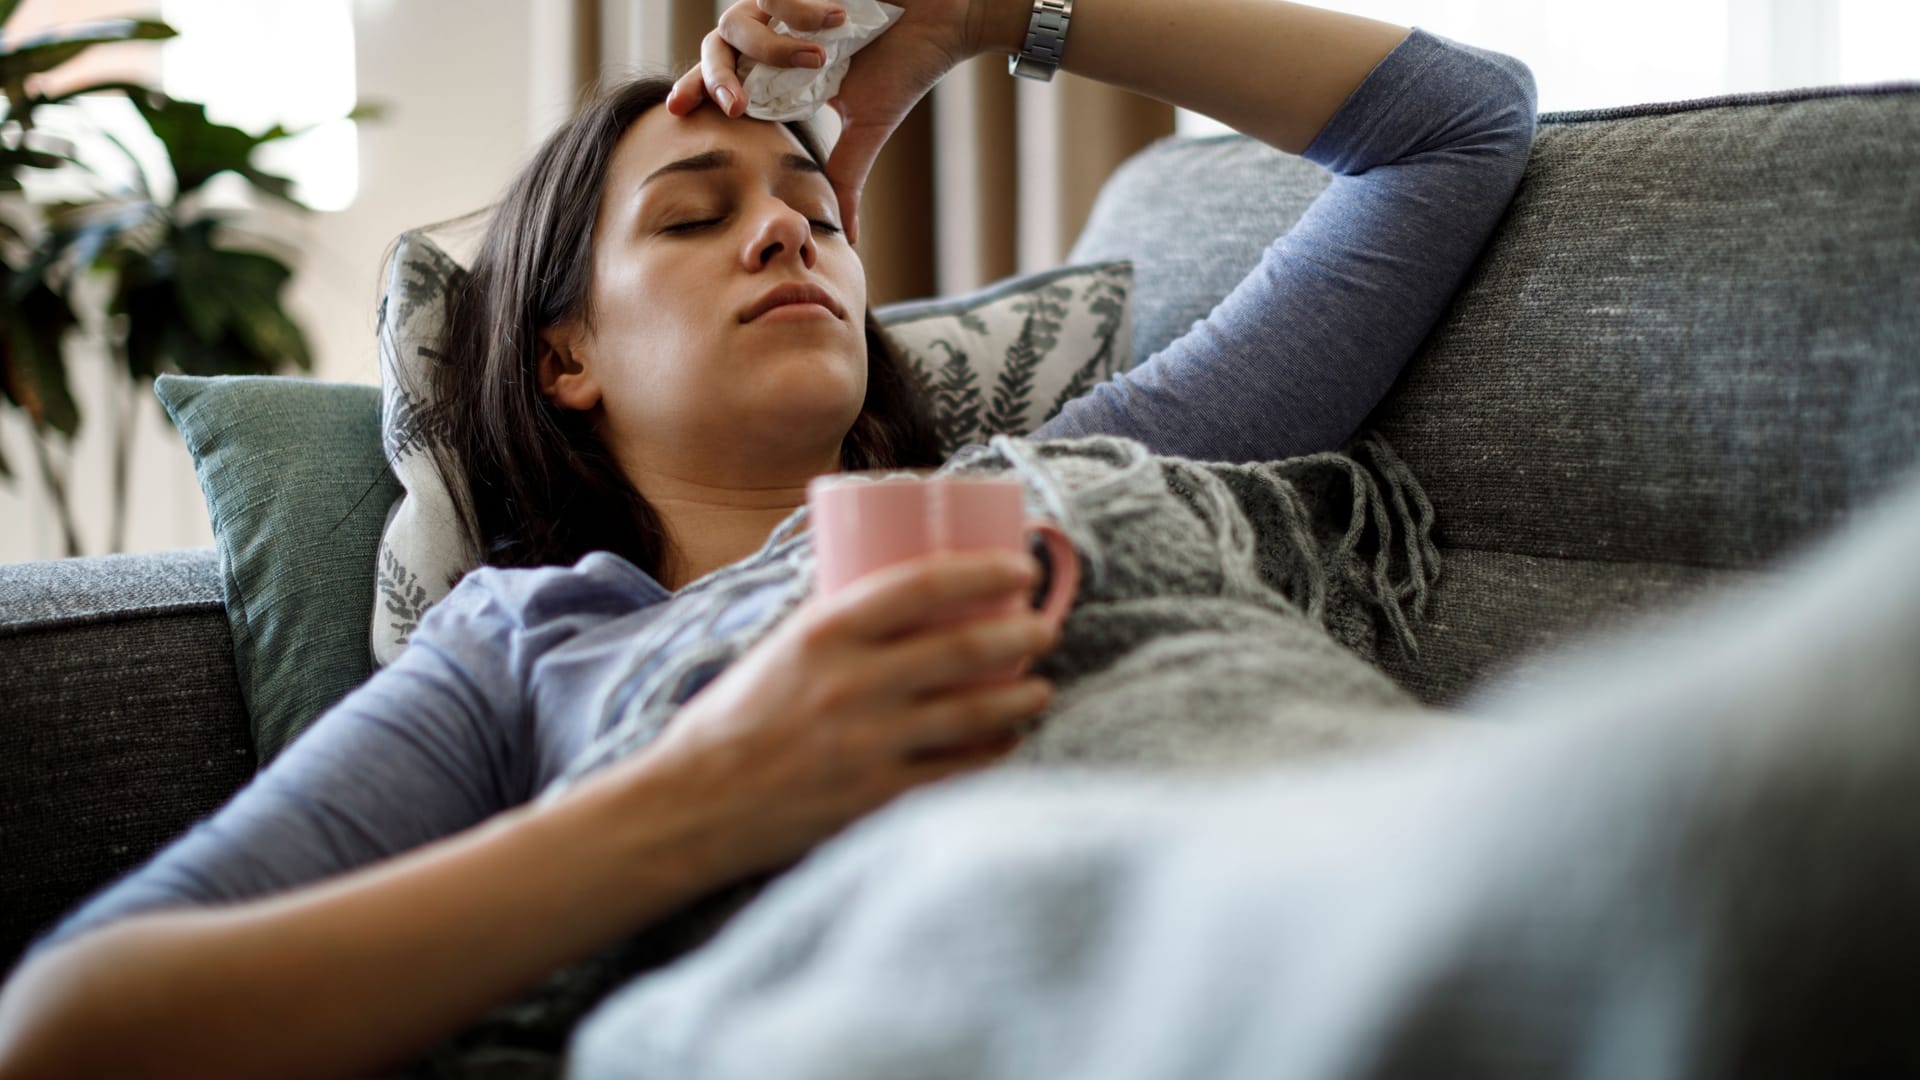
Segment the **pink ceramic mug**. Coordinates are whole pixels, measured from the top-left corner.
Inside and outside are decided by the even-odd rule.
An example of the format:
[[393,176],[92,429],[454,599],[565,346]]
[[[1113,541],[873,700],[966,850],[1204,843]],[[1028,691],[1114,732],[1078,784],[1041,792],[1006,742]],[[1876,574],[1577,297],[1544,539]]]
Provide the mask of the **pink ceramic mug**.
[[[929,470],[868,470],[816,476],[808,488],[810,528],[816,561],[816,586],[823,596],[874,570],[939,551],[994,549],[1018,552],[1027,550],[1027,535],[1037,534],[1046,547],[1050,569],[1049,591],[1039,610],[1057,626],[1063,621],[1079,587],[1080,562],[1072,543],[1055,524],[1026,516],[1022,482],[1000,477],[935,475]],[[956,612],[947,622],[1019,611],[1028,601],[1018,597]],[[977,680],[980,684],[1017,678],[1026,671],[1026,662]]]

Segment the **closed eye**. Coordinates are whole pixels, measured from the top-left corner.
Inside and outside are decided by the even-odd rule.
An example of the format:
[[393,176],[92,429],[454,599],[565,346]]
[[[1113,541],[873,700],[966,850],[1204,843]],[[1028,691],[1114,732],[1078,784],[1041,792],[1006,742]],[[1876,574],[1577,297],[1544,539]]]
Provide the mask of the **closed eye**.
[[[666,226],[663,231],[671,233],[689,233],[718,223],[721,219],[705,219]],[[818,231],[824,231],[831,235],[837,235],[843,232],[840,227],[830,222],[818,219],[809,219],[810,224]]]

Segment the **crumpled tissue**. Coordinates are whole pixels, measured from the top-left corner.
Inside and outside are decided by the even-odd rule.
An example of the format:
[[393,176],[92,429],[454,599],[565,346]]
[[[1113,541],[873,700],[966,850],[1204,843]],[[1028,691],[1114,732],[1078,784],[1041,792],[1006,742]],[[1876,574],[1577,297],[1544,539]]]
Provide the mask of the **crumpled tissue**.
[[826,56],[822,68],[780,68],[743,57],[738,67],[747,101],[746,116],[768,121],[787,122],[808,119],[837,94],[854,54],[890,27],[905,13],[905,8],[873,0],[839,0],[848,17],[841,25],[812,32],[796,32],[779,19],[770,20],[770,28],[777,33],[796,37],[819,44]]

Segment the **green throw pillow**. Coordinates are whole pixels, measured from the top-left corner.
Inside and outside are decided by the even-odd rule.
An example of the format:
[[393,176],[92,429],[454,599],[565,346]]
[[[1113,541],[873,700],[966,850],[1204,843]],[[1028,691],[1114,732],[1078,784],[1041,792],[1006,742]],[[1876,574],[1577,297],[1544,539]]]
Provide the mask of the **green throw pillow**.
[[261,376],[199,377],[164,375],[154,387],[192,455],[216,540],[239,677],[260,764],[265,765],[310,722],[371,675],[369,619],[373,601],[373,565],[388,510],[401,493],[382,455],[378,389],[372,386]]

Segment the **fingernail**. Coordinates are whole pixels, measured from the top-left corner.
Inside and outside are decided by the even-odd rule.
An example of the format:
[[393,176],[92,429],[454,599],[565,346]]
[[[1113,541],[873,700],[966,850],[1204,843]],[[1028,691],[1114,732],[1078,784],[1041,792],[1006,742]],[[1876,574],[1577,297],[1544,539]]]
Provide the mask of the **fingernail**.
[[828,27],[833,27],[841,25],[845,20],[846,14],[843,9],[835,8],[828,11],[823,20],[823,26]]
[[803,66],[817,68],[824,66],[824,54],[811,50],[801,51],[797,56],[798,63]]
[[731,115],[734,102],[734,96],[731,91],[725,88],[716,88],[715,95],[724,113]]

